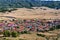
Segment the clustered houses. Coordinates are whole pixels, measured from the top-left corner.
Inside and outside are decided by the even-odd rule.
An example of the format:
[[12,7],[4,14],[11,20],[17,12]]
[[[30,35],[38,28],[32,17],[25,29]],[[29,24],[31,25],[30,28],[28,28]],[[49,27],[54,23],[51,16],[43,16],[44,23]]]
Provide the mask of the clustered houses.
[[28,31],[43,31],[48,30],[54,26],[59,25],[60,25],[60,20],[53,20],[55,21],[47,20],[49,21],[45,20],[41,20],[37,19],[39,20],[29,19],[25,19],[23,20],[12,20],[4,21],[0,22],[0,32],[4,32],[2,31],[7,30],[14,31],[12,30],[19,31],[20,32],[25,30]]

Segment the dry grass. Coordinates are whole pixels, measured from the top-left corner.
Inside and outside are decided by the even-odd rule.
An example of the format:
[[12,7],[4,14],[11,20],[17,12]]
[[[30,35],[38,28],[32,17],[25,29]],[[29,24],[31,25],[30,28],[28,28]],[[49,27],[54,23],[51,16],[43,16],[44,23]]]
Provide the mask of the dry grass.
[[[4,39],[9,40],[47,40],[43,37],[35,35],[38,33],[36,32],[31,32],[31,34],[22,34],[18,37],[14,38],[16,37],[4,37],[0,38],[0,40],[6,40]],[[45,31],[46,35],[50,35],[47,31],[46,33]],[[59,30],[53,30],[55,31],[51,31],[54,32]],[[50,40],[52,40],[51,37]],[[40,31],[39,33],[41,33]],[[60,40],[60,38],[58,39]],[[43,32],[43,34],[44,34],[44,33]]]
[[[13,11],[9,13],[10,12],[6,12],[6,14],[1,14],[0,12],[0,16],[10,16],[18,18],[27,19],[32,19],[36,18],[43,19],[51,19],[49,18],[54,19],[58,19],[56,18],[60,19],[60,10],[51,9],[46,7],[42,7],[43,9],[40,9],[41,7],[38,8],[36,9],[37,8],[32,9],[22,8],[17,8],[18,10]],[[56,12],[57,14],[58,15],[55,14]],[[45,9],[47,10],[42,10]],[[3,17],[2,19],[4,19]]]

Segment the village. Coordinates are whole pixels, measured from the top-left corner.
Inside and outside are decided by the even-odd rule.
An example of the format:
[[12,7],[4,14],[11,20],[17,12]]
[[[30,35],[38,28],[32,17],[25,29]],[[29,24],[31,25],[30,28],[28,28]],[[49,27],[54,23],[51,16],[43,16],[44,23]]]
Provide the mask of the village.
[[[46,20],[46,19],[12,19],[12,20],[0,20],[0,34],[6,31],[7,29],[8,31],[13,32],[13,31],[19,32],[19,33],[22,33],[21,35],[24,34],[24,33],[21,32],[25,32],[26,33],[26,32],[35,32],[35,33],[38,33],[37,35],[39,36],[39,33],[40,33],[40,37],[42,33],[44,34],[44,33],[47,33],[45,35],[49,33],[50,33],[49,35],[52,34],[50,33],[51,30],[53,32],[54,30],[57,30],[60,29],[60,20]],[[47,40],[50,40],[47,38]],[[36,39],[36,40],[39,40],[39,39]],[[29,33],[27,34],[28,35]],[[60,34],[57,34],[60,35]],[[59,33],[57,32],[57,33]],[[43,36],[45,36],[43,35]],[[55,34],[55,33],[54,33]],[[60,37],[60,36],[59,36]],[[25,38],[25,37],[24,37]],[[53,38],[53,37],[52,37]],[[53,40],[54,40],[54,39]]]
[[[20,32],[25,30],[28,31],[32,31],[41,32],[48,31],[52,28],[56,29],[59,24],[60,26],[60,20],[49,20],[41,19],[43,20],[37,19],[29,19],[17,20],[11,19],[13,20],[7,20],[9,21],[2,20],[0,23],[0,32],[3,32],[5,30],[12,30],[19,31]],[[58,28],[59,28],[59,27],[58,26]]]

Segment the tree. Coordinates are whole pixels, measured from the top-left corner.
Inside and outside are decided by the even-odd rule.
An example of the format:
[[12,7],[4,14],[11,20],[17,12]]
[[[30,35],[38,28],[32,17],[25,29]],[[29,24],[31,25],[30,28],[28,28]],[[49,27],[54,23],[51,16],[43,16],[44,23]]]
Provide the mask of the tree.
[[17,37],[18,36],[18,32],[14,31],[11,33],[12,37]]
[[6,37],[10,37],[10,33],[11,35],[10,31],[6,30],[3,32],[3,35]]

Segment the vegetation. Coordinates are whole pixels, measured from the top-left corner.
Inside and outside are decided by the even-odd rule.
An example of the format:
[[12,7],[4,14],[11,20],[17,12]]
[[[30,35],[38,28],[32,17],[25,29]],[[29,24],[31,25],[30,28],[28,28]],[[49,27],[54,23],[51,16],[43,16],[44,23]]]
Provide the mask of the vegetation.
[[18,39],[21,40],[27,40],[25,39]]
[[17,37],[18,36],[18,32],[14,31],[11,33],[12,37]]
[[21,34],[32,34],[28,31],[23,31],[21,32],[19,33]]
[[13,36],[11,37],[16,37],[20,34],[16,31],[10,32],[11,31],[5,30],[3,33],[4,37],[8,37]]
[[56,29],[60,29],[60,25],[58,25],[57,24]]
[[18,38],[17,36],[16,38],[10,37],[12,38],[8,37],[3,37],[5,38],[0,38],[0,40],[27,40],[23,38]]
[[10,33],[11,35],[10,31],[7,30],[3,32],[4,37],[10,37]]
[[45,37],[45,35],[39,34],[36,35],[38,36]]
[[30,34],[30,32],[28,31],[24,31],[25,34]]
[[19,28],[19,26],[15,27],[18,28]]
[[55,28],[50,28],[50,31],[53,31],[54,29]]
[[18,32],[20,34],[32,34],[30,32],[25,30],[26,31]]
[[18,9],[14,8],[6,8],[2,7],[1,9],[0,7],[0,12],[6,13],[4,12],[10,12]]
[[[60,2],[58,1],[47,1],[49,2],[45,1],[39,1],[35,0],[37,1],[33,0],[34,1],[30,0],[17,0],[19,1],[15,0],[11,1],[13,0],[0,0],[0,12],[6,12],[6,11],[10,12],[14,10],[15,10],[15,8],[23,8],[23,7],[32,9],[32,7],[36,7],[45,6],[51,8],[59,9],[60,7]],[[13,8],[14,9],[9,10],[9,8]]]

